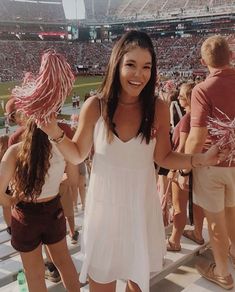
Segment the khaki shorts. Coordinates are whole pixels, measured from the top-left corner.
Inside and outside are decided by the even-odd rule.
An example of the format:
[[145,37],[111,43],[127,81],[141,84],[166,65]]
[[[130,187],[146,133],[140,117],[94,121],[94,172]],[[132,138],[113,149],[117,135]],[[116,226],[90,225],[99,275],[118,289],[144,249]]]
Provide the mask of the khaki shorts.
[[61,202],[64,212],[65,217],[72,217],[74,216],[73,201],[71,190],[70,186],[69,185],[66,180],[60,184],[59,193],[61,197]]
[[205,167],[193,169],[193,202],[209,212],[219,212],[223,211],[225,207],[235,207],[235,167],[213,167]]

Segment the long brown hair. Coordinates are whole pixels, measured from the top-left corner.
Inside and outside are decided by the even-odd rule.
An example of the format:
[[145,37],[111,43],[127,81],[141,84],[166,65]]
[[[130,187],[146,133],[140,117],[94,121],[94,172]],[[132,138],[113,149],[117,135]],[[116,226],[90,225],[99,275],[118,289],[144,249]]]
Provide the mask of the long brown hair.
[[183,89],[184,96],[189,106],[191,105],[191,97],[192,91],[195,85],[195,83],[190,81],[191,82],[182,83],[181,87],[180,88],[182,91]]
[[0,138],[0,160],[1,162],[2,158],[6,151],[8,147],[8,143],[9,137],[8,135],[1,135]]
[[108,141],[112,140],[114,129],[113,123],[113,119],[118,103],[118,97],[121,87],[119,73],[119,69],[120,63],[124,55],[129,51],[137,47],[141,48],[146,49],[150,52],[152,59],[151,75],[150,79],[147,84],[142,91],[139,96],[142,107],[142,119],[140,127],[137,135],[141,134],[143,139],[145,139],[148,144],[151,137],[151,130],[153,123],[154,119],[155,105],[155,98],[154,91],[155,93],[156,71],[156,57],[151,39],[146,33],[138,31],[130,31],[122,36],[122,37],[115,45],[112,51],[108,66],[106,75],[99,91],[101,97],[107,102],[106,113],[106,121],[108,136]]
[[14,189],[16,196],[22,195],[23,194],[26,199],[35,201],[40,194],[43,186],[45,182],[45,178],[48,171],[50,165],[49,161],[51,156],[51,149],[52,147],[47,135],[38,127],[33,119],[29,119],[27,126],[20,149],[17,156],[15,175],[13,183]]

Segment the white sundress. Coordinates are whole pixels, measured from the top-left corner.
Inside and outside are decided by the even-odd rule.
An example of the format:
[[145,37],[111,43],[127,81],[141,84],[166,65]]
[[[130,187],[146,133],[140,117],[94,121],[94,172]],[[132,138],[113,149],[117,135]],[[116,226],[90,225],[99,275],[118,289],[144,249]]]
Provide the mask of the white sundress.
[[156,272],[162,270],[163,260],[166,251],[165,234],[159,197],[157,192],[153,156],[156,140],[152,139],[148,145],[142,140],[140,136],[123,143],[116,135],[111,145],[107,142],[105,124],[102,115],[97,122],[94,133],[94,146],[95,150],[86,202],[82,244],[83,262],[80,278],[80,282],[86,282],[87,273],[95,281],[99,283],[107,283],[118,279],[131,280],[139,285],[142,292],[149,292],[150,272]]

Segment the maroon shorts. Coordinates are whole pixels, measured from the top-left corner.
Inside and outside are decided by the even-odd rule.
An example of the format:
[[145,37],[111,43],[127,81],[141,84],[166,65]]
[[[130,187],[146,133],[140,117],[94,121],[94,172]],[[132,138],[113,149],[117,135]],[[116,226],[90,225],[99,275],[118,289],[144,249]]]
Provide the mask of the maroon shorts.
[[33,250],[38,247],[40,243],[48,245],[56,243],[63,239],[66,235],[66,222],[60,200],[60,196],[58,196],[53,199],[47,202],[37,203],[30,203],[20,202],[13,208],[12,213],[11,229],[12,233],[11,243],[14,248],[18,251],[23,252],[29,252]]

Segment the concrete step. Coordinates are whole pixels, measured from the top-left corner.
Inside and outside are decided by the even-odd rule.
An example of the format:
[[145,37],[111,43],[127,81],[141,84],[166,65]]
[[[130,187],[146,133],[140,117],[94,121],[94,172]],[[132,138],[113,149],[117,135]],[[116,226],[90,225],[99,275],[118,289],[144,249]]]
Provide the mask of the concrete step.
[[[206,248],[208,246],[209,240],[207,229],[207,225],[205,223],[203,230],[203,236],[205,240],[205,244],[200,246],[192,241],[182,236],[181,241],[181,251],[179,252],[167,252],[165,259],[164,266],[162,270],[160,272],[156,273],[152,273],[150,279],[150,287],[154,286],[155,284],[164,278],[178,267],[189,261],[198,254],[201,254]],[[186,226],[187,230],[188,229],[192,228],[190,226]]]
[[[6,230],[6,226],[2,214],[2,210],[0,207],[0,229],[1,227],[0,234],[0,291],[4,291],[3,289],[11,289],[6,291],[14,291],[14,282],[16,279],[17,274],[20,269],[22,269],[22,262],[19,254],[11,245],[10,241],[10,237]],[[80,252],[80,237],[77,244],[71,244],[71,239],[69,235],[67,235],[67,243],[70,253],[70,254],[74,254]],[[80,230],[83,223],[83,212],[80,211],[78,215],[75,218],[75,226]],[[49,287],[53,286],[51,282],[47,280]],[[43,253],[44,259],[45,257],[45,253]]]
[[[10,236],[7,232],[5,228],[3,229],[5,230],[1,230],[0,233],[0,244],[4,243],[8,241],[10,241],[11,237]],[[1,255],[0,257],[1,259]]]
[[[62,282],[56,283],[54,283],[50,281],[46,280],[46,284],[48,291],[53,292],[61,292],[66,290],[63,287]],[[10,283],[6,285],[5,286],[0,288],[0,291],[3,292],[18,292],[18,284],[16,280],[16,273],[14,279],[11,283]],[[75,258],[72,254],[72,256],[73,260],[77,269],[80,271],[81,266],[81,262],[79,260],[79,253],[78,253]],[[20,261],[20,256],[18,256],[19,258]],[[18,272],[19,269],[16,271]],[[19,268],[19,264],[18,267]]]
[[[65,292],[67,291],[63,288],[62,283],[56,284],[58,285],[52,285],[54,284],[46,280],[46,283],[48,291],[53,292]],[[19,292],[17,281],[15,281],[6,286],[1,288],[1,292]],[[126,283],[123,281],[118,281],[117,283],[117,287],[116,292],[125,292]],[[81,292],[89,292],[89,285],[87,285],[81,288]]]
[[[19,292],[19,289],[17,281],[15,281],[5,286],[0,288],[0,291],[3,292]],[[49,290],[51,283],[52,285],[52,283],[46,280],[47,287]]]
[[[181,252],[167,252],[163,269],[159,273],[155,273],[151,275],[150,283],[150,287],[152,287],[158,282],[165,277],[170,273],[175,270],[186,262],[191,260],[196,255],[203,252],[206,248],[208,244],[208,237],[206,224],[203,230],[203,235],[205,239],[205,243],[203,246],[199,246],[195,243],[188,239],[183,237],[181,243],[182,248]],[[82,263],[82,255],[80,252],[73,255],[72,257],[78,272],[80,271]],[[60,284],[55,285],[50,288],[50,292],[65,292],[61,282]],[[125,292],[126,285],[126,281],[118,281],[117,288],[117,292]],[[80,290],[83,292],[89,292],[89,285],[87,285]],[[191,227],[187,226],[188,230]],[[170,232],[169,228],[167,232]]]
[[[226,291],[226,290],[217,285],[212,282],[209,281],[204,278],[198,273],[199,277],[193,282],[184,289],[183,292],[221,292]],[[197,260],[197,262],[201,260],[205,260],[213,261],[213,257],[212,254],[208,257],[208,255],[204,256],[203,254],[203,259],[200,256]],[[232,266],[230,262],[229,263],[229,270],[232,275],[232,276],[235,281],[235,270]],[[235,286],[233,289],[229,290],[234,292],[235,290]],[[212,253],[210,250],[209,252]]]
[[[181,252],[174,253],[172,252],[167,252],[164,267],[162,271],[151,275],[150,286],[153,287],[156,283],[162,279],[167,275],[173,271],[179,266],[188,261],[198,253],[203,251],[206,245],[202,247],[195,244],[191,241],[185,238],[182,238],[182,248]],[[22,267],[21,261],[19,256],[12,259],[12,261],[15,264],[10,265],[15,267],[15,274],[13,278],[8,278],[8,282],[15,281],[1,288],[1,292],[15,292],[17,288],[17,283],[15,279],[17,271]],[[46,281],[48,289],[48,291],[53,292],[65,292],[62,283],[53,283],[49,281]],[[77,252],[71,256],[77,269],[78,273],[80,272],[82,263],[82,256],[80,252]],[[126,284],[124,281],[118,281],[117,292],[125,292],[125,288]],[[89,286],[87,285],[80,290],[83,292],[89,292]],[[4,271],[8,270],[6,264],[3,268]],[[206,229],[203,231],[206,233]],[[198,289],[197,292],[201,292]],[[206,239],[206,234],[204,235]],[[2,282],[1,278],[0,282]]]
[[[47,280],[46,279],[46,284],[48,291],[53,292],[66,292],[66,291],[63,286],[62,282],[57,283],[53,283]],[[11,283],[0,288],[0,291],[3,292],[18,292],[18,285],[16,280]],[[82,261],[82,256],[80,252],[79,252],[71,256],[78,272],[79,273],[81,269]],[[119,290],[125,287],[125,283],[121,281],[118,281],[118,288],[117,292],[121,292],[126,290]],[[85,286],[81,288],[81,292],[89,292],[89,285],[85,285]]]
[[[3,229],[0,233],[0,292],[12,292],[17,291],[17,286],[16,277],[17,273],[22,267],[22,263],[19,254],[11,247],[10,242],[10,237],[4,228],[5,226],[2,218],[0,215],[0,227],[2,224]],[[205,225],[203,232],[204,237],[206,242],[204,246],[199,246],[193,242],[186,238],[182,237],[181,244],[182,248],[181,252],[167,252],[163,269],[160,272],[151,274],[150,285],[152,287],[162,279],[166,277],[170,273],[175,270],[186,262],[190,261],[197,253],[202,253],[207,245],[208,241],[207,226]],[[70,243],[70,239],[67,235],[67,240],[69,249],[78,272],[79,273],[81,269],[82,261],[82,256],[80,252],[80,243],[77,245],[73,245]],[[49,292],[64,292],[65,290],[61,282],[56,284],[49,281],[46,281]],[[76,225],[80,230],[83,223],[83,213],[81,209],[75,218]],[[118,288],[117,292],[124,292],[126,284],[124,281],[118,281]],[[88,285],[82,288],[82,292],[89,292],[89,287]],[[170,227],[165,230],[167,235],[171,232]],[[187,228],[191,228],[188,225]]]
[[[13,255],[9,254],[0,262],[0,287],[2,287],[9,283],[13,281],[15,281],[16,277],[17,274],[20,269],[22,269],[22,262],[19,254],[15,251]],[[80,249],[80,242],[79,240],[77,244],[73,245],[70,242],[70,238],[67,234],[67,242],[69,250],[71,254],[77,253]],[[5,254],[7,254],[8,246],[6,247],[2,246],[3,251],[5,247]],[[0,291],[2,291],[2,288],[0,288]],[[44,257],[45,259],[45,255],[44,253]],[[10,244],[10,242],[7,243]]]

